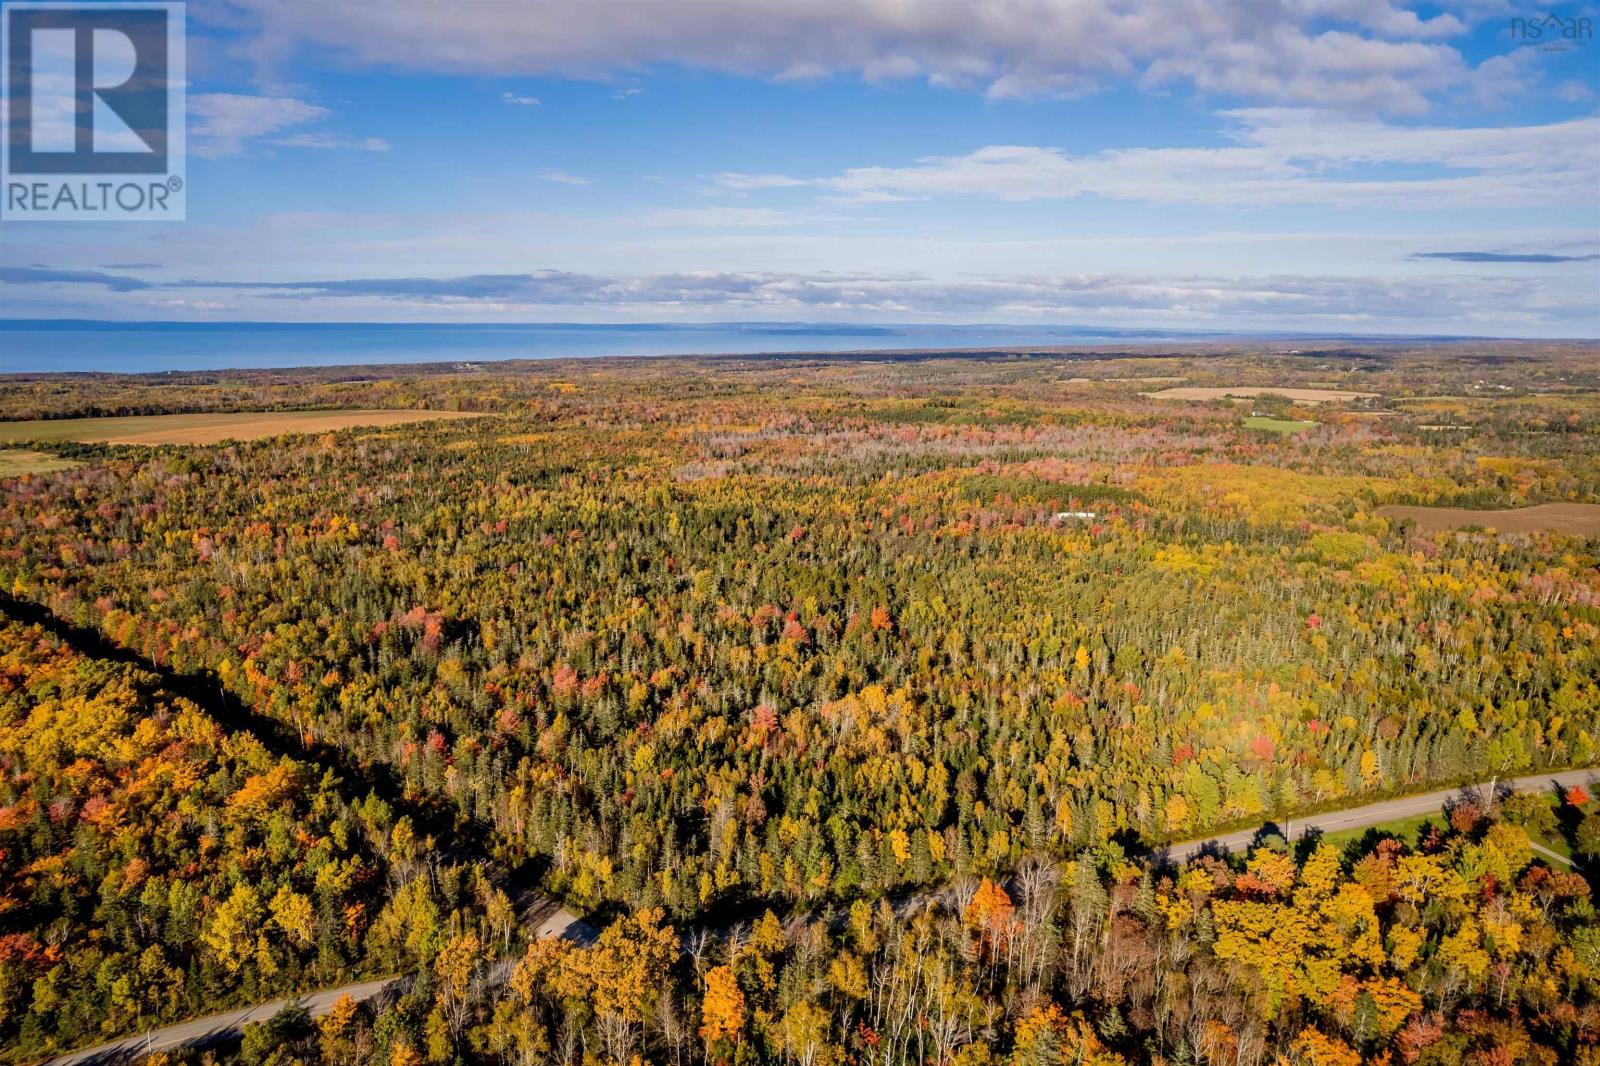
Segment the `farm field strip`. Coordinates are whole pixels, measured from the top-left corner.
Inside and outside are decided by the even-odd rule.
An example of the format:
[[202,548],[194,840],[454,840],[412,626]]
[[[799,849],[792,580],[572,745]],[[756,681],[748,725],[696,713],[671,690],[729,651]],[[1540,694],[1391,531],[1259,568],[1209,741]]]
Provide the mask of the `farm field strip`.
[[1600,504],[1558,503],[1503,510],[1484,510],[1406,505],[1387,505],[1376,508],[1377,515],[1396,520],[1411,520],[1424,532],[1482,527],[1506,533],[1557,532],[1583,536],[1600,535]]
[[1264,431],[1284,435],[1292,435],[1312,428],[1318,424],[1312,421],[1274,418],[1265,416],[1249,416],[1244,421],[1245,428]]
[[212,413],[45,420],[0,423],[0,444],[38,441],[142,445],[207,445],[229,440],[254,440],[294,433],[318,433],[354,428],[376,428],[411,423],[481,417],[475,413],[396,409],[351,409],[335,410]]
[[0,448],[0,479],[30,474],[44,473],[73,468],[79,463],[50,454],[26,450]]
[[1237,386],[1223,387],[1183,386],[1140,394],[1150,398],[1164,400],[1201,401],[1254,398],[1266,395],[1282,396],[1296,402],[1311,404],[1349,402],[1356,399],[1377,398],[1379,393],[1361,391],[1295,387],[1259,386]]

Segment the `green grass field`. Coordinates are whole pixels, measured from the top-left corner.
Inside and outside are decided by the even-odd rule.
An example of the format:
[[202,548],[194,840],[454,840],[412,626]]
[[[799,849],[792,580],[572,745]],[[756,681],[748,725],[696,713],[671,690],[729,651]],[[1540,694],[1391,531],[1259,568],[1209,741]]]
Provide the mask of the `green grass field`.
[[0,478],[8,478],[26,474],[43,473],[72,468],[81,464],[54,455],[31,451],[8,449],[0,449]]
[[1279,419],[1265,416],[1247,416],[1244,421],[1245,428],[1265,431],[1282,435],[1289,435],[1301,432],[1313,427],[1318,423],[1311,421]]
[[1563,857],[1569,864],[1574,862],[1573,853],[1565,838],[1558,834],[1545,836],[1530,833],[1530,838],[1534,844],[1539,845]]
[[1342,850],[1365,837],[1369,833],[1390,835],[1414,847],[1427,827],[1432,824],[1445,828],[1445,817],[1441,814],[1414,816],[1382,823],[1373,826],[1336,831],[1322,835],[1321,840]]

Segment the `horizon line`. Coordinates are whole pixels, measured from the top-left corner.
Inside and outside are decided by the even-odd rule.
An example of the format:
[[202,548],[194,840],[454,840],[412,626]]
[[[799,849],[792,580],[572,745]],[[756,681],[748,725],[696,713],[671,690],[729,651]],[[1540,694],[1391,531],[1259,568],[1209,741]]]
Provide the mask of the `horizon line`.
[[[554,320],[523,320],[502,322],[418,320],[392,321],[370,320],[300,321],[249,319],[210,320],[0,317],[0,330],[61,328],[124,329],[152,328],[191,329],[395,329],[422,328],[467,330],[533,328],[588,330],[689,331],[728,328],[869,334],[908,329],[1036,331],[1058,331],[1153,339],[1178,336],[1205,339],[1243,338],[1259,340],[1294,339],[1386,341],[1504,341],[1538,343],[1598,343],[1600,335],[1555,337],[1522,335],[1389,331],[1363,332],[1257,328],[1208,328],[1195,326],[1095,325],[1067,322],[1029,324],[1014,322],[946,322],[911,320],[868,322],[791,319],[731,319],[684,322],[657,320],[621,322]],[[921,350],[946,350],[949,346],[935,346]],[[705,353],[725,356],[738,353]],[[771,352],[749,354],[789,354]]]

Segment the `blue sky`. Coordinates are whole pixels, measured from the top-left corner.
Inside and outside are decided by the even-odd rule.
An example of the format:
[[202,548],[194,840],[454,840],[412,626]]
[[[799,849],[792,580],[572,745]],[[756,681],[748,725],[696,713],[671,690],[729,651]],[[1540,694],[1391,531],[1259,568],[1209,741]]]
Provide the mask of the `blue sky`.
[[1513,39],[1511,19],[1549,13],[1598,21],[1593,5],[1538,7],[1485,0],[1411,6],[1380,0],[1116,0],[683,1],[552,3],[320,0],[195,0],[189,6],[190,144],[188,221],[168,224],[0,223],[0,317],[298,321],[874,321],[1064,323],[1147,327],[1598,336],[1600,325],[1600,40],[1554,50]]

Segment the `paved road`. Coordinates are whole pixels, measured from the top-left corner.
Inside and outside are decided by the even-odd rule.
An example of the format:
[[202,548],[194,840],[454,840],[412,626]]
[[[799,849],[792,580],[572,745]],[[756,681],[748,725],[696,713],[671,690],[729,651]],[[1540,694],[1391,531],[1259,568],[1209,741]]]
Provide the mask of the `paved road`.
[[[144,1054],[190,1045],[203,1045],[240,1036],[245,1025],[268,1020],[292,1002],[302,1006],[315,1018],[328,1013],[339,998],[346,995],[358,1003],[377,996],[403,980],[403,975],[384,978],[320,991],[297,998],[290,997],[182,1023],[64,1055],[48,1061],[47,1066],[83,1066],[131,1061]],[[591,931],[575,916],[549,900],[530,909],[523,920],[534,929],[535,937],[567,937],[580,940],[588,940]],[[491,977],[503,981],[509,977],[511,966],[501,963],[491,970]]]
[[[1422,795],[1383,801],[1355,808],[1291,819],[1288,823],[1289,832],[1298,839],[1313,829],[1330,832],[1367,827],[1394,820],[1437,812],[1450,800],[1470,790],[1486,795],[1491,787],[1500,795],[1516,791],[1533,791],[1579,784],[1591,785],[1600,771],[1600,767],[1531,775],[1526,777],[1483,782],[1478,785],[1439,790]],[[1209,847],[1232,851],[1249,846],[1256,838],[1262,826],[1222,836],[1173,844],[1165,852],[1173,862],[1187,861]],[[1281,834],[1285,827],[1276,823],[1268,823]]]
[[[315,1017],[325,1014],[344,994],[359,1002],[377,996],[404,978],[393,977],[316,992],[296,1000],[282,999],[141,1034],[53,1059],[45,1066],[73,1066],[129,1060],[145,1052],[236,1037],[247,1024],[268,1019],[290,1002],[297,1002]],[[1365,805],[1361,807],[1294,819],[1290,828],[1295,839],[1314,828],[1327,832],[1371,826],[1396,819],[1435,812],[1464,791],[1460,787]],[[561,937],[581,941],[591,940],[595,932],[572,914],[551,901],[540,901],[526,911],[523,919],[537,937]],[[1594,783],[1599,767],[1496,781],[1492,783],[1498,794]],[[1252,844],[1262,827],[1221,836],[1176,844],[1165,851],[1173,862],[1186,861],[1209,847],[1232,851]],[[491,968],[483,980],[485,986],[507,980],[514,964],[504,959]],[[1491,787],[1491,781],[1471,787],[1485,795]],[[1566,862],[1551,852],[1551,857]]]

